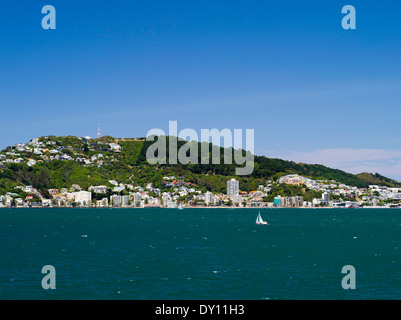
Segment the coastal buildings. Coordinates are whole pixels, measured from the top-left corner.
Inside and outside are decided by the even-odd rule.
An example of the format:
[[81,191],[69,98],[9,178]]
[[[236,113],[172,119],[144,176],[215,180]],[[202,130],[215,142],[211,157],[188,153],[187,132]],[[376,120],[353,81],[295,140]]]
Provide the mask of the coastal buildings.
[[[326,192],[323,192],[322,194],[322,198],[320,199],[316,199],[318,198],[313,199],[313,205],[318,206],[329,206],[330,204],[330,193]],[[338,207],[338,204],[337,205]]]
[[[239,188],[238,180],[232,179],[227,182],[230,195],[215,193],[208,191],[203,191],[194,184],[186,184],[182,181],[181,186],[167,186],[163,189],[153,187],[151,183],[146,183],[144,187],[115,182],[124,192],[114,193],[109,186],[92,186],[86,191],[76,184],[68,188],[48,189],[46,193],[52,197],[47,198],[33,186],[25,186],[21,185],[14,187],[15,192],[8,192],[0,195],[0,208],[9,207],[90,207],[137,208],[161,206],[168,208],[176,208],[180,202],[183,206],[202,207],[209,206],[258,207],[292,208],[309,207],[394,207],[401,207],[401,189],[373,186],[366,188],[357,188],[338,183],[321,181],[317,183],[318,187],[317,191],[322,195],[317,198],[305,200],[303,196],[283,196],[279,194],[272,198],[267,196],[280,185],[275,182],[269,182],[268,187],[260,186],[256,190],[248,192],[244,191],[238,192]],[[110,198],[105,196],[111,192]]]
[[80,191],[75,193],[75,202],[81,205],[82,206],[90,206],[92,201],[92,193],[87,191]]
[[303,198],[302,196],[284,197],[280,196],[275,197],[274,200],[273,204],[275,207],[279,207],[296,208],[303,207]]
[[172,197],[171,197],[170,193],[165,192],[164,194],[163,192],[162,201],[163,207],[169,208],[173,207]]
[[121,197],[121,205],[122,207],[126,207],[130,206],[130,197],[129,195],[125,195]]
[[121,207],[122,203],[122,197],[119,195],[118,195],[115,194],[110,196],[110,205],[113,207]]
[[231,199],[233,203],[238,204],[242,202],[242,197],[243,196],[239,195],[239,181],[238,181],[233,178],[232,180],[227,181],[227,197]]
[[273,203],[274,206],[281,206],[282,202],[281,196],[279,195],[275,197]]
[[137,207],[141,206],[142,204],[142,196],[140,192],[137,192],[133,194],[133,205]]
[[96,207],[101,208],[109,207],[108,206],[108,204],[109,202],[107,198],[103,198],[102,200],[97,200],[96,203]]
[[291,197],[285,197],[281,198],[281,205],[282,207],[293,208],[298,208],[303,206],[303,197],[301,196],[295,196]]
[[239,181],[235,180],[236,179],[232,179],[227,182],[227,196],[230,198],[234,197],[239,195]]
[[208,191],[205,194],[205,202],[207,205],[215,203],[214,202],[214,197],[212,193]]
[[[53,167],[65,167],[65,161],[75,162],[71,167],[77,168],[82,167],[88,174],[83,174],[100,184],[82,188],[78,184],[56,186],[51,180],[47,190],[38,190],[30,185],[24,185],[13,178],[13,184],[8,184],[8,178],[4,179],[0,195],[0,207],[109,207],[132,207],[139,208],[151,206],[162,206],[175,209],[179,203],[188,207],[265,207],[286,208],[309,207],[401,207],[401,188],[378,185],[371,185],[361,188],[330,180],[316,180],[296,174],[283,175],[278,179],[257,182],[254,186],[255,190],[240,190],[239,181],[234,178],[217,177],[215,181],[220,183],[219,187],[206,183],[202,177],[190,177],[170,172],[162,172],[157,178],[153,177],[151,181],[146,181],[146,172],[142,172],[143,176],[137,179],[135,169],[132,170],[132,175],[120,176],[118,171],[105,171],[107,179],[102,181],[102,169],[124,158],[124,150],[117,142],[94,141],[89,138],[76,138],[74,146],[70,137],[43,137],[33,139],[27,143],[17,144],[0,152],[0,171],[5,177],[14,174],[21,168],[27,172],[41,172],[41,166],[46,167],[51,161],[61,161]],[[213,192],[209,189],[219,189],[226,184],[226,192]],[[35,181],[35,186],[39,186],[36,180],[27,179],[27,183],[31,184]],[[57,180],[64,183],[61,175]],[[109,172],[116,172],[114,178]],[[93,179],[92,173],[96,174],[97,178]],[[248,183],[243,189],[250,188]],[[96,171],[90,168],[96,166]],[[75,177],[74,181],[81,181]],[[43,180],[47,181],[46,175]]]
[[326,192],[323,192],[322,197],[322,201],[323,201],[328,203],[330,199],[330,194]]

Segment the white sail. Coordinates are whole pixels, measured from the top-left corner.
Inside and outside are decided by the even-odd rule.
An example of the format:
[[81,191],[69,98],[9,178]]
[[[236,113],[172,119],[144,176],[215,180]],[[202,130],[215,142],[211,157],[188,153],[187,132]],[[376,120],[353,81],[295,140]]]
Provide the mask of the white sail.
[[268,223],[263,220],[261,216],[260,211],[259,213],[256,220],[256,224],[260,224],[267,225]]

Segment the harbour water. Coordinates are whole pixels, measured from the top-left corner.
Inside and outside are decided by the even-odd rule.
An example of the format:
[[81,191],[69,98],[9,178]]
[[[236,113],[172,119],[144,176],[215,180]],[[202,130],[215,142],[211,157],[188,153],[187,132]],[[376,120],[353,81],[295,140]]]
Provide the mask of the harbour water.
[[[0,299],[145,299],[149,300],[206,299],[238,300],[263,299],[399,299],[401,295],[401,209],[260,209],[261,215],[270,225],[255,225],[259,209],[4,209],[0,209]],[[44,275],[41,271],[44,265],[52,265],[56,270],[56,290],[44,290],[40,284]],[[346,264],[356,268],[356,290],[344,290],[341,284],[344,275],[341,271]]]

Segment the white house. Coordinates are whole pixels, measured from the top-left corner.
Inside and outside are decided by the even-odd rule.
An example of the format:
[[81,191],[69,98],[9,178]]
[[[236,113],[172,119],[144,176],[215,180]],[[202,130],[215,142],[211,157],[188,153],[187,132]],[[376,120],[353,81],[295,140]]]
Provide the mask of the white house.
[[115,143],[110,143],[110,148],[115,152],[120,152],[122,151],[122,147],[119,145]]
[[96,193],[104,194],[107,193],[108,189],[110,189],[106,186],[91,186],[88,190],[93,192]]
[[27,164],[28,166],[32,166],[36,164],[36,161],[32,159],[28,161]]

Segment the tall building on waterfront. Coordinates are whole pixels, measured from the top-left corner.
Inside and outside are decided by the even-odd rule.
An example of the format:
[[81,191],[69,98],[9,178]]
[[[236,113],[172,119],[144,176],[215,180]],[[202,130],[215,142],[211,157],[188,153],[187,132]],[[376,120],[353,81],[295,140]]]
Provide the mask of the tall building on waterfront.
[[211,192],[207,191],[205,194],[205,202],[207,205],[213,203],[214,203],[213,194]]
[[162,197],[163,206],[168,208],[172,207],[172,199],[169,193],[164,193]]
[[110,204],[114,207],[121,207],[122,201],[122,196],[114,194],[110,196]]
[[133,202],[134,206],[140,206],[141,204],[142,197],[141,193],[137,192],[133,195]]
[[121,197],[121,206],[126,207],[130,205],[130,197],[129,195],[125,195]]
[[281,200],[281,206],[284,207],[296,207],[296,208],[304,206],[303,205],[303,197],[301,196],[294,196],[292,197],[282,197]]
[[232,198],[238,196],[239,194],[239,181],[235,180],[236,179],[232,179],[228,181],[227,182],[227,193],[228,197]]
[[84,191],[80,191],[75,193],[75,202],[82,206],[91,206],[92,194],[91,192]]

